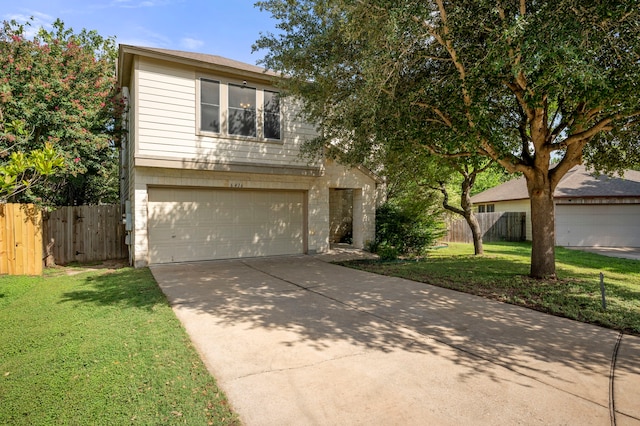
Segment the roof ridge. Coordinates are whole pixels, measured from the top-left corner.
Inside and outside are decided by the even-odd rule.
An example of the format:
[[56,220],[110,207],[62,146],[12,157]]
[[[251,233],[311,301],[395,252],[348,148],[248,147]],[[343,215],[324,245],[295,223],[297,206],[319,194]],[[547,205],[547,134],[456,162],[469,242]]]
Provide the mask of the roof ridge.
[[220,66],[221,67],[230,68],[271,76],[277,76],[278,74],[272,71],[256,65],[221,56],[208,53],[202,53],[190,51],[143,46],[121,44],[120,49],[134,49],[140,52],[146,52],[152,54],[159,54],[169,56],[174,58],[199,62],[204,64]]
[[[554,191],[554,198],[613,197],[640,197],[640,171],[626,170],[623,176],[615,175],[611,177],[603,174],[596,177],[584,165],[578,165],[564,175]],[[525,177],[519,177],[482,192],[472,197],[472,202],[477,203],[520,200],[529,198]]]

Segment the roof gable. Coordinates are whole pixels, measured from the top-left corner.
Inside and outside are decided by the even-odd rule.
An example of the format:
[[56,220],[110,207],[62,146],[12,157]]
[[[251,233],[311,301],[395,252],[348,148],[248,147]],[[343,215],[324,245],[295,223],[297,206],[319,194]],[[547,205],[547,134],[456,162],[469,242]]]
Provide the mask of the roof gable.
[[[595,177],[583,166],[577,166],[572,169],[561,179],[554,193],[554,198],[580,198],[603,197],[640,197],[640,171],[627,170],[622,177],[617,176],[611,177],[604,175]],[[521,177],[507,182],[476,195],[471,198],[473,203],[482,203],[525,199],[529,199],[525,178]]]
[[278,74],[260,67],[220,56],[200,53],[140,46],[125,45],[121,44],[119,48],[118,73],[119,84],[122,86],[128,85],[129,79],[130,66],[133,56],[142,56],[170,62],[185,64],[228,74],[232,74],[256,80],[271,82]]

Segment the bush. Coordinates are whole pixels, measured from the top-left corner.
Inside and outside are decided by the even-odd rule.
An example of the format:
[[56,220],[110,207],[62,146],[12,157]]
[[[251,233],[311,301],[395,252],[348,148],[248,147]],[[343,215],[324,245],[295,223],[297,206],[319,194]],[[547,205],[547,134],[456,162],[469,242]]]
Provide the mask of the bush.
[[428,247],[432,246],[443,233],[444,228],[438,217],[434,215],[426,208],[414,203],[400,203],[388,202],[376,210],[376,238],[370,250],[376,253],[384,260],[394,259],[401,255],[422,255]]
[[380,260],[387,261],[396,260],[400,254],[397,248],[386,243],[382,243],[376,247],[375,251],[379,256]]

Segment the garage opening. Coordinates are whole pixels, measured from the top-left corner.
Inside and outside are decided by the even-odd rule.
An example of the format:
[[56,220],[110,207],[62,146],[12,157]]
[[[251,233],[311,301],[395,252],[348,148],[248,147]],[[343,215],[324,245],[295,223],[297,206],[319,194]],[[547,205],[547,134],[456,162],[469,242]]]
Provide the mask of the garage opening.
[[300,191],[243,190],[198,188],[159,188],[148,188],[148,226],[149,260],[151,264],[190,261],[296,254],[305,253],[305,193]]

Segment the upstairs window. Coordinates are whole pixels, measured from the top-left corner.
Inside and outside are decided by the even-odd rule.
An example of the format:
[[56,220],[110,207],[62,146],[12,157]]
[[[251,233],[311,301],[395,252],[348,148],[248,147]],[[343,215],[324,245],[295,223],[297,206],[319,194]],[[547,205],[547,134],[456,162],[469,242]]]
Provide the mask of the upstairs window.
[[280,105],[279,92],[264,91],[263,119],[264,137],[268,139],[275,139],[279,140],[281,138],[280,117]]
[[229,96],[229,101],[228,112],[229,116],[228,123],[228,134],[235,135],[253,137],[257,137],[256,124],[256,89],[243,86],[228,84]]
[[220,133],[220,83],[216,81],[204,79],[201,79],[201,91],[200,95],[201,105],[201,118],[200,123],[201,131]]
[[229,82],[199,76],[197,86],[198,94],[196,107],[198,116],[196,122],[196,133],[208,136],[234,139],[238,140],[249,139],[277,142],[282,140],[282,126],[280,93],[255,87],[248,87],[246,81],[242,84]]

